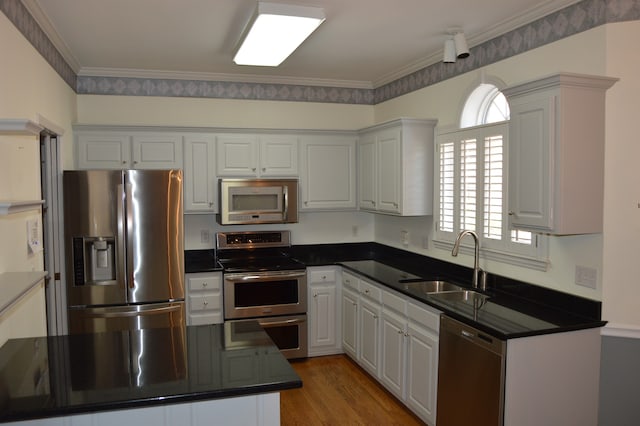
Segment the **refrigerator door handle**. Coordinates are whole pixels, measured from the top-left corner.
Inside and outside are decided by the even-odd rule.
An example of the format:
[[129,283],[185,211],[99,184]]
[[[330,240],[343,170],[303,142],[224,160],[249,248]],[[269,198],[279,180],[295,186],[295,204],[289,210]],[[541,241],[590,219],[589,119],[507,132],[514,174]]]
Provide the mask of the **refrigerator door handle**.
[[125,237],[126,245],[126,262],[127,268],[126,272],[128,285],[130,289],[135,289],[134,272],[135,267],[133,258],[134,252],[134,242],[136,230],[133,218],[133,202],[132,185],[129,183],[125,183],[125,202],[126,224],[126,233]]
[[126,230],[127,223],[125,215],[124,196],[124,184],[118,184],[117,188],[120,199],[116,202],[117,216],[117,236],[118,240],[117,247],[118,252],[117,257],[117,273],[122,275],[125,287],[129,282],[129,278],[127,268],[126,269],[128,248],[126,242]]
[[89,310],[83,313],[83,317],[88,318],[113,318],[146,316],[166,314],[172,312],[179,311],[182,307],[178,304],[174,305],[150,308],[144,308],[140,310],[128,308],[123,309],[121,308],[98,310]]

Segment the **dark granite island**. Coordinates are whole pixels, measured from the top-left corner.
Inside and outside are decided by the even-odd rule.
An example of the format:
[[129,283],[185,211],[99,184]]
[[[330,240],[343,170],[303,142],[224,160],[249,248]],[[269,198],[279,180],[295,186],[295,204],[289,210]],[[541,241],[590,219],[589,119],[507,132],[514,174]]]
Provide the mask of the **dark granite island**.
[[303,386],[300,378],[257,323],[225,324],[91,334],[18,339],[9,340],[0,350],[0,422],[21,424],[28,419],[30,425],[106,424],[127,425],[168,424],[193,425],[215,424],[236,425],[280,425],[279,391]]

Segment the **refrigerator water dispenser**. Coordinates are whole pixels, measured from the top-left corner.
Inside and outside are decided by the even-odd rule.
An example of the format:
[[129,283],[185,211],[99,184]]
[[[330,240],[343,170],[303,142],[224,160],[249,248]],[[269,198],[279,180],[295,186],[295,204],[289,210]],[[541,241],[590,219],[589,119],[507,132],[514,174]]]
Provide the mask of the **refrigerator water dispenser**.
[[78,237],[74,239],[74,285],[114,284],[116,279],[115,254],[115,246],[113,237]]

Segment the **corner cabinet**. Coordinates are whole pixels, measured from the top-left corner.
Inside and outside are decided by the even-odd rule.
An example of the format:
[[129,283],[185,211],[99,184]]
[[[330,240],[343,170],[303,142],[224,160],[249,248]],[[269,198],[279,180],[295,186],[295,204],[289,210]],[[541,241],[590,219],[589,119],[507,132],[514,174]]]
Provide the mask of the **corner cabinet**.
[[356,137],[339,135],[315,135],[313,136],[303,136],[301,140],[300,167],[300,211],[326,210],[356,210]]
[[427,120],[403,118],[361,130],[358,142],[358,174],[359,192],[358,205],[360,209],[377,212],[405,216],[432,215],[433,195],[433,178],[434,130],[438,120]]
[[602,232],[604,181],[605,91],[618,80],[613,78],[564,73],[552,76],[508,88],[502,91],[509,101],[510,109],[509,136],[509,175],[508,201],[510,221],[513,228],[556,234],[581,234]]

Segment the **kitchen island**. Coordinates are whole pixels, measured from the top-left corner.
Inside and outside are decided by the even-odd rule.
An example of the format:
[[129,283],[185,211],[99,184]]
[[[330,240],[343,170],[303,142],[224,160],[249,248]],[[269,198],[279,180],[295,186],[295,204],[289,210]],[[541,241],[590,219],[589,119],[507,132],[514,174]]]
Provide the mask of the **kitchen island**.
[[0,350],[0,422],[21,424],[23,420],[35,420],[31,424],[175,424],[194,425],[223,423],[227,425],[278,425],[280,421],[279,391],[303,386],[300,378],[260,326],[256,323],[226,324],[150,329],[104,333],[16,339],[9,340]]

